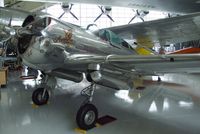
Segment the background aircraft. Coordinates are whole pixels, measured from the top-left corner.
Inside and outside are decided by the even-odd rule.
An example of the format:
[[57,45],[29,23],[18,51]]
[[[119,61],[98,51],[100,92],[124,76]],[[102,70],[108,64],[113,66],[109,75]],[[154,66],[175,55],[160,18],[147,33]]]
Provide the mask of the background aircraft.
[[105,7],[107,6],[103,7],[105,6],[99,6],[100,9],[102,13],[93,21],[96,22],[103,14],[107,16],[110,20],[114,22],[113,18],[108,14],[111,12],[112,8],[110,7]]
[[[98,32],[92,33],[78,26],[57,19],[48,15],[24,12],[23,11],[7,8],[0,8],[0,15],[1,33],[5,33],[3,40],[7,37],[10,38],[9,33],[14,38],[18,39],[17,47],[22,63],[30,67],[41,71],[43,75],[43,86],[35,90],[32,95],[32,99],[35,104],[40,105],[46,104],[49,98],[48,90],[54,87],[55,77],[57,77],[77,82],[82,81],[84,73],[91,85],[82,90],[81,94],[87,97],[77,112],[76,121],[79,127],[83,129],[89,129],[94,126],[98,117],[98,112],[96,107],[91,103],[96,85],[100,85],[112,88],[117,90],[122,89],[138,88],[137,82],[142,80],[143,76],[152,75],[157,75],[165,73],[174,72],[189,73],[200,72],[200,54],[176,55],[177,54],[168,55],[156,55],[142,56],[138,55],[130,45],[120,37],[107,29],[98,30]],[[188,27],[182,29],[181,32],[194,32],[194,27],[196,28],[198,36],[200,13],[190,15],[154,21],[147,23],[134,24],[110,28],[117,33],[129,31],[130,28],[141,28],[141,30],[138,34],[140,35],[145,28],[146,32],[144,35],[149,32],[154,33],[159,32],[164,35],[169,30],[177,31],[173,26],[180,22],[188,24]],[[160,32],[160,26],[164,26],[167,25],[168,30]],[[173,37],[172,42],[179,38],[178,34]],[[163,36],[163,40],[167,40],[169,36]],[[196,25],[191,28],[190,24]],[[157,25],[159,28],[155,26],[148,28],[153,25]],[[171,25],[167,24],[171,21]]]
[[[198,0],[169,0],[165,1],[161,0],[122,0],[124,1],[118,0],[114,0],[110,1],[104,0],[67,0],[68,3],[82,3],[99,5],[110,6],[129,7],[129,8],[145,10],[154,10],[171,12],[184,13],[188,13],[199,12],[200,10],[200,1]],[[41,2],[60,3],[67,2],[64,0],[21,0],[24,1],[30,1]]]
[[74,18],[78,20],[78,19],[74,13],[72,13],[72,10],[71,12],[73,5],[74,4],[62,3],[62,8],[64,12],[60,15],[62,16],[59,16],[59,19],[62,18],[65,13],[70,13]]

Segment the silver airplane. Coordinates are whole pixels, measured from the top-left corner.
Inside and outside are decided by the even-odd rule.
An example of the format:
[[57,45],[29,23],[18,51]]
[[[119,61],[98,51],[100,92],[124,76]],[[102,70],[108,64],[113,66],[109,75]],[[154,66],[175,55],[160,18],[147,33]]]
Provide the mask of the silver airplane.
[[[0,31],[1,35],[0,41],[5,41],[11,38],[19,39],[17,45],[19,56],[23,64],[41,71],[43,75],[43,86],[35,90],[32,95],[32,101],[37,105],[43,105],[47,103],[49,99],[49,90],[53,88],[52,83],[55,79],[57,77],[76,82],[81,82],[85,75],[87,80],[92,84],[81,91],[81,94],[87,97],[86,99],[82,104],[76,115],[76,121],[78,126],[82,129],[89,129],[95,126],[95,124],[98,118],[98,109],[92,104],[93,96],[97,84],[117,90],[124,89],[133,89],[139,87],[137,82],[142,80],[144,76],[149,76],[158,75],[166,73],[193,73],[200,72],[200,54],[185,54],[179,55],[175,54],[169,55],[150,55],[146,56],[138,55],[136,51],[124,40],[116,34],[109,30],[112,30],[120,35],[126,34],[134,32],[134,36],[149,37],[151,35],[158,38],[150,38],[156,42],[175,42],[185,40],[192,40],[200,37],[200,14],[198,13],[155,21],[114,27],[107,29],[102,29],[93,33],[76,25],[61,21],[49,15],[32,13],[22,11],[9,8],[0,8]],[[185,35],[181,38],[180,34]],[[185,39],[186,33],[189,33]]]
[[183,13],[190,13],[199,12],[200,10],[200,1],[198,0],[164,0],[130,0],[113,0],[107,1],[109,0],[66,0],[68,1],[64,0],[19,0],[22,1],[33,1],[38,2],[57,3],[67,3],[65,2],[71,3],[75,3],[73,4],[79,3],[92,4],[106,6],[111,6],[126,7],[135,9],[146,10],[154,10],[170,12]]

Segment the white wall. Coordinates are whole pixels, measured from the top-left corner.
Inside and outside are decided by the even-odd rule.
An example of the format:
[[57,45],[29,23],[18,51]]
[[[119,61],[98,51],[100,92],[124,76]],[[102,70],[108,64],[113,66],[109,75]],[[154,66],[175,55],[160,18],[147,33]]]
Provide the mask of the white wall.
[[0,0],[0,6],[2,6],[3,8],[4,4],[4,0]]

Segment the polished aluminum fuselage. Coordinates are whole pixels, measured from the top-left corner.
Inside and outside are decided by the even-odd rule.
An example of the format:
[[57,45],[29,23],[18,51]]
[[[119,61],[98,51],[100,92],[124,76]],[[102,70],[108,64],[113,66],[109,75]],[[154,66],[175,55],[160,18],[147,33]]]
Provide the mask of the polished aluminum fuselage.
[[[82,55],[95,56],[114,55],[112,54],[125,55],[135,54],[135,51],[133,49],[127,48],[119,44],[115,44],[115,46],[111,45],[109,41],[102,40],[97,36],[90,32],[78,26],[73,25],[69,23],[61,22],[57,20],[52,19],[53,22],[40,31],[42,35],[36,36],[32,36],[31,40],[27,43],[27,49],[21,55],[24,64],[33,68],[41,70],[45,72],[50,72],[58,68],[62,68],[67,70],[82,71],[86,71],[89,64],[80,64],[76,62],[69,60],[74,57]],[[70,38],[67,37],[67,34],[71,34]]]

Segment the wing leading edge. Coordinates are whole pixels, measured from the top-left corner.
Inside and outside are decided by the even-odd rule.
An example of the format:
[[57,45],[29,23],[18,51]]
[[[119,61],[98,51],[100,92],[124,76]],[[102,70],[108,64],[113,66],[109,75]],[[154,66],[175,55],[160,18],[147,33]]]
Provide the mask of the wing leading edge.
[[118,26],[109,28],[109,30],[110,30],[126,39],[133,39],[137,41],[138,40],[141,45],[151,44],[153,42],[154,44],[167,45],[174,43],[178,43],[195,40],[199,40],[200,38],[200,13],[192,13],[194,14],[185,15],[176,17],[152,21],[127,25]]
[[83,55],[85,56],[77,55],[72,55],[70,60],[67,62],[70,62],[80,64],[101,64],[114,66],[121,69],[139,74],[144,75],[152,75],[162,73],[173,73],[177,72],[178,73],[182,72],[187,73],[193,73],[200,72],[200,54],[174,54],[172,55],[151,55],[147,56],[133,55],[128,55],[126,56],[122,55],[118,55],[98,56],[94,56],[87,55],[89,56]]

